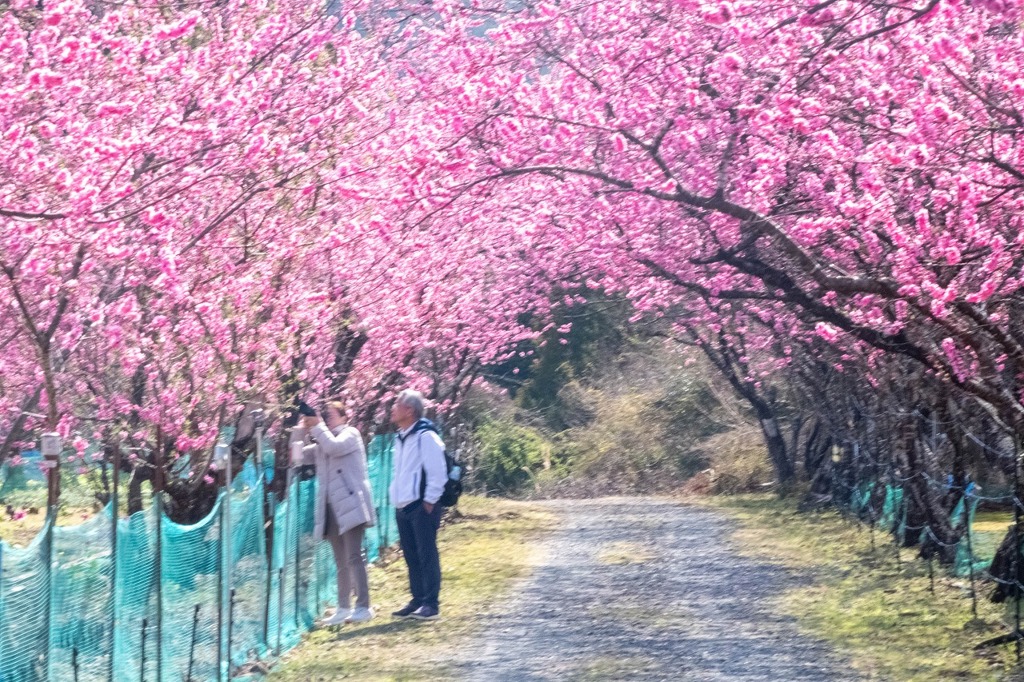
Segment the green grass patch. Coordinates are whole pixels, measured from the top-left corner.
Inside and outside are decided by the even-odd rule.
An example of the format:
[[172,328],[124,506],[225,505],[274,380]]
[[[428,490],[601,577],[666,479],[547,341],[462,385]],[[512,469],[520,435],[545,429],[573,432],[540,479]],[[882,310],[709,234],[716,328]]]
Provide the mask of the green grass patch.
[[[891,537],[876,532],[874,550],[868,526],[846,520],[833,511],[798,513],[795,501],[781,500],[771,494],[711,498],[709,503],[732,514],[741,524],[732,538],[742,554],[788,567],[812,578],[806,587],[792,589],[778,597],[776,607],[795,617],[806,632],[832,643],[868,679],[898,680],[902,682],[932,682],[936,680],[960,680],[994,681],[1014,679],[1012,647],[1000,647],[976,653],[974,646],[984,640],[1005,632],[1003,606],[987,602],[988,586],[978,583],[978,621],[972,621],[969,579],[950,578],[944,569],[935,564],[935,592],[930,593],[927,562],[917,559],[915,549],[901,549],[899,565]],[[982,523],[1002,524],[1002,520],[979,518]],[[998,528],[987,529],[983,532],[999,534]]]
[[989,560],[993,558],[999,546],[1013,522],[1013,513],[1009,511],[980,511],[975,514],[973,526],[973,546],[974,554],[979,558]]
[[555,515],[538,505],[506,500],[463,496],[459,506],[462,517],[442,528],[438,538],[442,564],[441,621],[424,623],[390,618],[390,612],[406,604],[409,598],[406,568],[401,559],[370,570],[371,599],[379,615],[369,623],[314,631],[272,671],[269,680],[303,682],[349,679],[370,680],[426,680],[449,679],[448,662],[458,657],[458,651],[475,634],[484,617],[498,602],[513,580],[527,575],[535,559],[533,539],[554,526]]

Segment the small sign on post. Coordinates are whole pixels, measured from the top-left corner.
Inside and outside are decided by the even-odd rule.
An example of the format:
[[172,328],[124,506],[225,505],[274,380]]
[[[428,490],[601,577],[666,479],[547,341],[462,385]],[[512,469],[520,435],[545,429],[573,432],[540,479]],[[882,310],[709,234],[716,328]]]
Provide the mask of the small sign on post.
[[40,445],[40,450],[44,457],[51,458],[57,458],[61,450],[61,438],[59,434],[55,432],[42,433]]
[[47,468],[48,489],[47,507],[54,507],[57,503],[59,496],[59,459],[62,448],[61,436],[55,432],[46,432],[41,435],[40,442],[40,450],[43,457],[43,467]]
[[218,442],[215,447],[214,458],[214,462],[219,469],[226,470],[230,461],[230,446],[223,442]]

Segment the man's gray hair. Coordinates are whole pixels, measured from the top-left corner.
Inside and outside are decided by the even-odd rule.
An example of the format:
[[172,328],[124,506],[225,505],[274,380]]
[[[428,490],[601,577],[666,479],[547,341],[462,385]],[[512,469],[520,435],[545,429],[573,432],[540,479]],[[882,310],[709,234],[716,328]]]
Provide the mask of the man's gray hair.
[[398,402],[412,409],[417,419],[423,418],[425,411],[425,399],[421,392],[411,389],[405,389],[398,394],[397,399]]

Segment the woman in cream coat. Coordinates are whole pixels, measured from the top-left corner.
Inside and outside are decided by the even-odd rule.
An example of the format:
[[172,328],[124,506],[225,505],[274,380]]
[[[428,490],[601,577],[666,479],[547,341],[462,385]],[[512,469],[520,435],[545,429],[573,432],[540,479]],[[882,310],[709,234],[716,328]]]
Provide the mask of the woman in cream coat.
[[[315,515],[315,539],[328,539],[332,548],[337,568],[338,610],[323,625],[369,621],[374,616],[370,603],[366,561],[362,548],[365,531],[377,523],[368,474],[366,452],[361,433],[347,424],[345,406],[334,400],[327,404],[322,413],[326,423],[316,416],[303,417],[303,423],[311,444],[303,448],[303,464],[315,464],[318,478],[318,490]],[[352,593],[356,597],[355,608],[351,608]]]

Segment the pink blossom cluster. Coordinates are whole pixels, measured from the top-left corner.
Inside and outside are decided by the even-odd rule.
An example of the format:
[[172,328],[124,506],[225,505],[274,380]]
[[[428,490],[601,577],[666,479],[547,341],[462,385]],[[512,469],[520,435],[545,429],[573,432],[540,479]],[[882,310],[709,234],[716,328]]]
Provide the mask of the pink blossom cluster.
[[276,411],[294,385],[310,400],[336,394],[355,405],[373,405],[407,383],[450,402],[476,378],[480,365],[501,358],[517,341],[534,335],[516,317],[546,299],[532,261],[517,258],[531,237],[480,228],[488,219],[436,222],[430,215],[447,202],[434,170],[464,166],[457,155],[445,156],[422,141],[446,124],[442,117],[419,108],[402,122],[399,115],[418,94],[414,77],[383,55],[386,37],[354,31],[358,15],[371,17],[372,3],[346,3],[341,21],[316,2],[225,2],[201,11],[145,4],[98,7],[84,0],[66,0],[57,4],[13,3],[0,14],[0,243],[0,438],[55,427],[64,437],[74,466],[90,466],[87,444],[117,436],[138,447],[153,446],[158,428],[180,453],[208,452],[220,426],[231,423],[243,405],[256,403]]
[[[434,148],[459,161],[435,175],[452,197],[460,223],[514,221],[544,254],[543,275],[585,277],[631,299],[638,310],[679,320],[684,327],[749,343],[759,335],[764,377],[786,361],[786,342],[826,343],[850,361],[881,351],[913,359],[934,375],[995,406],[1004,420],[1024,428],[1024,330],[1021,326],[1024,251],[1024,148],[1018,143],[1024,128],[1024,47],[1016,3],[900,2],[881,5],[864,0],[821,3],[700,2],[565,2],[513,11],[504,3],[433,3],[419,30],[438,37],[412,59],[451,66],[443,78],[424,82],[423,102],[446,102],[450,125]],[[466,39],[485,16],[498,17],[484,39]]]

